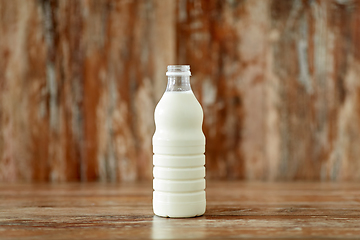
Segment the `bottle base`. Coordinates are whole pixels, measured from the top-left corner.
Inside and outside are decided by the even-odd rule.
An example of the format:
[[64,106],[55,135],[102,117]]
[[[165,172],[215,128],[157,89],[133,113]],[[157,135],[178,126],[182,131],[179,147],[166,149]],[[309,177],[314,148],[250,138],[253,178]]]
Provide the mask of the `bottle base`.
[[177,203],[161,202],[157,201],[153,201],[153,208],[154,214],[161,217],[178,218],[187,218],[201,216],[205,213],[206,207],[206,201],[195,202]]

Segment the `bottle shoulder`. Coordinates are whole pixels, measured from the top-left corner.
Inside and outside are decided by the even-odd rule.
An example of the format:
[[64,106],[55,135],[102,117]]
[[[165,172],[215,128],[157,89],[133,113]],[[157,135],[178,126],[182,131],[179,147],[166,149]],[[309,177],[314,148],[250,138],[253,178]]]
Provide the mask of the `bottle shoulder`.
[[166,109],[166,110],[171,112],[182,111],[186,110],[192,112],[198,112],[202,114],[203,114],[203,111],[201,106],[199,102],[192,91],[186,91],[184,92],[165,92],[162,97],[159,101],[156,107],[155,111],[158,111],[162,109]]
[[[154,146],[170,147],[171,146],[196,146],[200,147],[205,145],[205,137],[202,131],[203,115],[203,111],[200,104],[193,93],[189,91],[190,92],[165,92],[158,104],[155,110],[155,120],[156,130],[153,139]],[[195,153],[202,152],[197,150],[196,149]],[[170,151],[175,151],[174,149]]]
[[165,92],[163,96],[157,105],[155,112],[155,123],[157,128],[175,129],[182,130],[189,130],[202,129],[203,115],[203,111],[201,106],[192,91],[188,91],[186,92]]

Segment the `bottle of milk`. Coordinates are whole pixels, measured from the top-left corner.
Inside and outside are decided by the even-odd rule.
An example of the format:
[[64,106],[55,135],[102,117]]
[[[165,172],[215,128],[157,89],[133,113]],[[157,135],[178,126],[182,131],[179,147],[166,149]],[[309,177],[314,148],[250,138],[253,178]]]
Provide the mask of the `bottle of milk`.
[[153,174],[154,178],[153,183],[153,210],[157,216],[178,218],[199,216],[204,214],[206,207],[205,184],[205,154],[205,137],[202,131],[203,115],[202,108],[191,89],[190,82],[190,66],[186,65],[168,65],[167,70],[168,82],[166,90],[156,107],[154,116],[155,120],[156,130],[153,136]]

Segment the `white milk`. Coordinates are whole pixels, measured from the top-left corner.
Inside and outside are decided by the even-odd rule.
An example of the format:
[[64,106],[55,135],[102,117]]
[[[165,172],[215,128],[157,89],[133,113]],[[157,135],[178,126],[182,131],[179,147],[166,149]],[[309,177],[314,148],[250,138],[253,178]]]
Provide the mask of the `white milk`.
[[183,91],[170,91],[166,90],[155,110],[155,119],[156,129],[153,139],[153,162],[154,166],[153,171],[154,178],[153,183],[153,210],[156,215],[164,217],[191,217],[203,215],[206,207],[205,186],[205,158],[204,154],[205,150],[205,137],[202,131],[203,113],[202,108],[191,90]]

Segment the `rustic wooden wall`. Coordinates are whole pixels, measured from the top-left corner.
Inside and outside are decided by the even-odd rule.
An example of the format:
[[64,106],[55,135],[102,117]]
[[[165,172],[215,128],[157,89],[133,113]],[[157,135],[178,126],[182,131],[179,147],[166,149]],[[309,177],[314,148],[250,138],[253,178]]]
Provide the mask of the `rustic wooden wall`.
[[220,0],[138,0],[109,1],[87,0],[60,0],[56,1],[34,0],[0,0],[0,181],[125,181],[152,179],[152,155],[151,138],[154,131],[153,111],[166,86],[166,64],[191,64],[193,89],[204,109],[204,129],[207,139],[207,179],[290,180],[360,180],[360,0],[303,1],[273,0],[224,1]]

